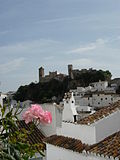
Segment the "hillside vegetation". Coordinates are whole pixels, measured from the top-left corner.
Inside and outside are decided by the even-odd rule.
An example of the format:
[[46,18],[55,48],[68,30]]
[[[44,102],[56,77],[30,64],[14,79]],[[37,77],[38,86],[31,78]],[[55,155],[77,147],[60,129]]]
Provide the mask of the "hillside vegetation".
[[59,102],[63,97],[65,92],[69,91],[69,89],[73,89],[79,86],[83,86],[84,87],[89,85],[89,83],[96,82],[100,80],[104,81],[105,80],[111,81],[111,76],[112,76],[110,72],[109,71],[97,70],[85,70],[87,71],[83,73],[79,72],[76,75],[74,72],[74,79],[71,79],[67,76],[65,77],[63,81],[58,81],[60,80],[53,79],[48,82],[41,82],[37,83],[37,84],[32,82],[31,84],[23,86],[20,86],[17,91],[14,97],[17,101],[23,101],[28,100],[28,99],[38,103],[38,102],[41,103],[50,102],[54,101]]

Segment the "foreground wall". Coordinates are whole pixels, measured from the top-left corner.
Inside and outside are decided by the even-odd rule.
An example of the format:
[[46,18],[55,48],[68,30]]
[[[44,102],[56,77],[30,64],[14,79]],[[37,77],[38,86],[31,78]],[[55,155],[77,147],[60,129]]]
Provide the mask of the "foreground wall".
[[61,135],[74,138],[77,139],[79,139],[83,142],[81,143],[92,144],[96,143],[95,127],[94,126],[82,125],[72,123],[68,123],[64,122],[62,124],[62,128],[58,128],[57,131],[57,135]]
[[102,157],[98,157],[93,155],[89,155],[87,154],[74,152],[70,150],[65,149],[58,147],[48,144],[47,143],[46,150],[47,148],[46,155],[46,160],[108,160],[110,159],[106,159]]
[[95,122],[96,136],[96,142],[98,142],[111,135],[114,133],[119,131],[120,129],[120,110],[117,111],[111,114],[103,119],[99,120],[96,124]]

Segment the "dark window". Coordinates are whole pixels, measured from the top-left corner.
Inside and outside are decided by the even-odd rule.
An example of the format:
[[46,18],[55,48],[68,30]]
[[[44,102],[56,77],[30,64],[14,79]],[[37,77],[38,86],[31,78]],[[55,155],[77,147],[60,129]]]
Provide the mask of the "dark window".
[[105,98],[106,100],[108,99],[106,98]]
[[103,100],[103,98],[100,99]]
[[100,104],[100,102],[97,103]]
[[76,119],[76,115],[74,115],[74,122],[78,121]]
[[68,101],[65,102],[68,103]]
[[71,102],[74,103],[74,101]]

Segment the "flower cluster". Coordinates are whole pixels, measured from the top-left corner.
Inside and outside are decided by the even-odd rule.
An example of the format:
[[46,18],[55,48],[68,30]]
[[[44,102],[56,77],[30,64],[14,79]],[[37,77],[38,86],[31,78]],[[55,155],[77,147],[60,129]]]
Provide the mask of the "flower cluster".
[[31,106],[31,107],[24,112],[26,113],[23,113],[22,118],[23,116],[23,120],[25,120],[25,123],[28,124],[28,123],[34,121],[32,120],[37,120],[42,123],[44,124],[48,124],[52,122],[52,117],[50,112],[46,111],[44,111],[40,105],[36,104],[32,105]]

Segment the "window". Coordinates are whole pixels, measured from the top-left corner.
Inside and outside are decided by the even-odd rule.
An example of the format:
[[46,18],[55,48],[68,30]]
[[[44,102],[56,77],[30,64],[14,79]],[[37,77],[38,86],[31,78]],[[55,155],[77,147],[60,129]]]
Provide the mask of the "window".
[[78,121],[77,120],[76,115],[74,115],[74,122]]
[[97,103],[100,104],[100,102]]
[[74,103],[74,101],[71,102]]
[[65,102],[68,103],[68,101]]
[[106,98],[105,98],[106,100],[108,99]]
[[111,101],[113,101],[113,98],[111,98]]
[[101,98],[101,102],[103,99],[104,98]]

